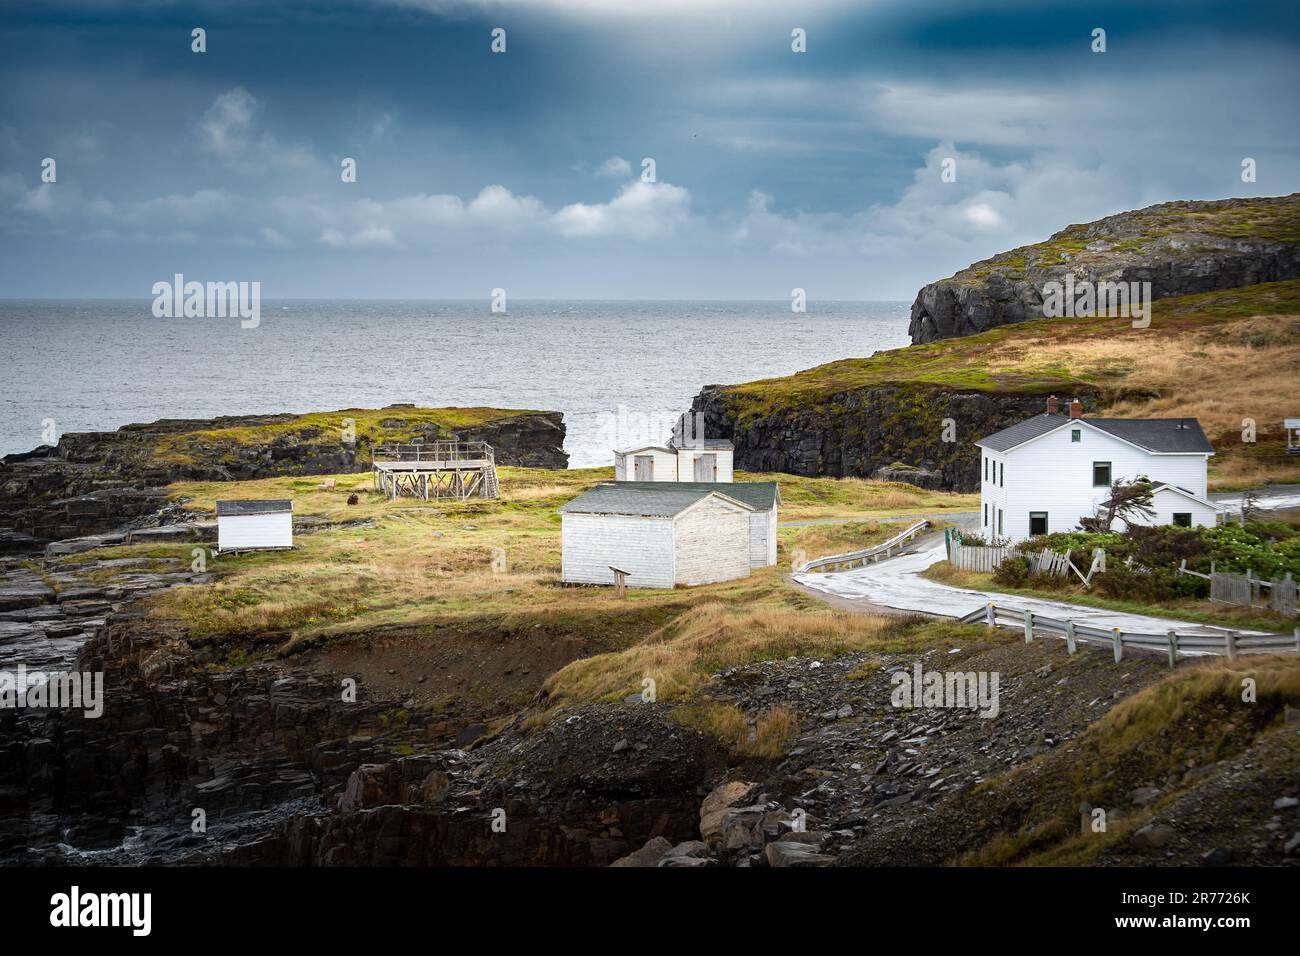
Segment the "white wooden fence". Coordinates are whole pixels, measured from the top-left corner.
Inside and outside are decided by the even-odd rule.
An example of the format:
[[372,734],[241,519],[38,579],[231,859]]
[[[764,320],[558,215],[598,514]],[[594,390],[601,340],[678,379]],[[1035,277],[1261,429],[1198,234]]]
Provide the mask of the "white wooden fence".
[[1026,642],[1031,642],[1037,634],[1064,637],[1069,654],[1074,654],[1078,643],[1111,644],[1115,663],[1121,662],[1125,649],[1137,649],[1167,653],[1171,668],[1185,654],[1195,656],[1205,655],[1226,656],[1230,661],[1239,655],[1300,652],[1300,626],[1291,634],[1241,634],[1231,631],[1169,631],[1162,633],[1125,632],[1119,628],[1107,629],[1076,622],[1072,619],[1058,620],[1031,611],[990,603],[959,619],[961,623],[1023,630]]
[[[1269,582],[1257,577],[1249,570],[1244,574],[1217,571],[1212,561],[1210,575],[1188,570],[1185,559],[1178,569],[1180,573],[1210,580],[1210,601],[1241,606],[1269,609],[1281,614],[1292,616],[1297,616],[1297,583],[1288,572],[1283,579]],[[1269,590],[1268,596],[1264,597],[1264,588]]]
[[[1092,570],[1086,575],[1073,566],[1070,558],[1071,552],[1058,553],[1046,548],[1036,551],[1024,549],[1022,545],[988,546],[965,545],[957,535],[950,535],[947,541],[948,560],[953,567],[963,570],[985,572],[993,572],[1008,557],[1023,557],[1029,562],[1031,574],[1043,574],[1066,577],[1073,568],[1085,585],[1090,583]],[[1104,569],[1104,557],[1100,565]]]

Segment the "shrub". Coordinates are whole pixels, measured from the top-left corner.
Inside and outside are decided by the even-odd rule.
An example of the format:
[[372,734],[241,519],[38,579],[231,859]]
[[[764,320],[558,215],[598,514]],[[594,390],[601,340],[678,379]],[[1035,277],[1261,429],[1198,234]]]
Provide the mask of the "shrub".
[[1002,586],[1016,588],[1024,587],[1028,583],[1030,575],[1030,565],[1028,560],[1020,556],[1014,555],[1004,559],[996,568],[993,575],[994,582]]

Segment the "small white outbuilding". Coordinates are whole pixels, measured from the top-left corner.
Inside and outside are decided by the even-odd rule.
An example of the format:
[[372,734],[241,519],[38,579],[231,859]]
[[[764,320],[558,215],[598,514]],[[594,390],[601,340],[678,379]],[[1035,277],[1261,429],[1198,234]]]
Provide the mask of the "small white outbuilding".
[[747,576],[751,568],[751,519],[760,513],[754,506],[730,495],[717,485],[682,485],[674,482],[612,483],[598,485],[562,507],[562,580],[567,583],[615,584],[615,570],[626,573],[626,586],[638,588],[667,588],[724,581]]
[[218,552],[224,552],[266,549],[284,549],[293,547],[292,503],[289,499],[277,500],[231,500],[217,501]]

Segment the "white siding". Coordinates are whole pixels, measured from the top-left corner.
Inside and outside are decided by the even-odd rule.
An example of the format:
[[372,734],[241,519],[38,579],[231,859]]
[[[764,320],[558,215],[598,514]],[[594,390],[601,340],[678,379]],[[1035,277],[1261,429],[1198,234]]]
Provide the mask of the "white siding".
[[710,495],[679,514],[674,523],[676,583],[691,585],[723,581],[747,576],[750,572],[750,516],[754,513]]
[[769,511],[752,513],[750,517],[750,543],[749,550],[751,567],[767,566],[776,564],[776,507]]
[[672,587],[674,582],[672,521],[668,518],[636,516],[565,513],[562,517],[562,580],[569,583],[614,584],[610,565],[629,572],[628,587]]
[[733,451],[728,449],[702,449],[684,448],[677,451],[677,480],[681,482],[695,482],[695,460],[698,455],[716,455],[717,473],[716,482],[730,484],[733,480]]
[[[1047,512],[1049,533],[1075,530],[1081,517],[1093,514],[1097,503],[1105,499],[1110,488],[1093,486],[1093,462],[1111,462],[1111,480],[1131,480],[1142,475],[1183,487],[1203,498],[1207,489],[1206,454],[1153,454],[1085,425],[1066,425],[1054,432],[1003,453],[981,448],[982,530],[991,537],[996,537],[996,509],[1004,511],[1003,537],[1015,541],[1028,537],[1030,512]],[[985,459],[997,466],[1001,483],[994,479],[984,480]],[[1080,442],[1071,441],[1071,431],[1079,426]],[[989,516],[988,525],[983,524],[986,506]]]
[[218,551],[229,551],[264,548],[288,548],[293,546],[291,511],[243,515],[226,515],[218,517]]
[[1216,526],[1219,512],[1214,508],[1168,489],[1162,489],[1153,495],[1153,505],[1157,511],[1152,523],[1158,525],[1173,524],[1173,514],[1178,513],[1191,513],[1192,527],[1210,526]]
[[[635,463],[636,458],[645,456],[653,459],[653,472],[651,480],[658,482],[677,482],[677,457],[674,453],[660,449],[640,449],[616,454],[616,480],[636,480]],[[625,461],[622,469],[617,468],[620,454]]]

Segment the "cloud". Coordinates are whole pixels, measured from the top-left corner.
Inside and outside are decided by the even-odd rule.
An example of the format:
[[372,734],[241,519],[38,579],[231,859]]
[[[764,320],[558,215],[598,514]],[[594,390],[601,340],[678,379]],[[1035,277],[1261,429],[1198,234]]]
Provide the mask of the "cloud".
[[554,224],[562,236],[587,238],[618,236],[642,239],[651,239],[671,235],[690,220],[691,197],[688,189],[670,184],[638,181],[624,185],[610,203],[574,203],[563,207],[553,217]]
[[234,87],[218,96],[197,124],[202,147],[219,156],[228,157],[241,156],[248,148],[248,137],[257,103],[256,99],[242,87]]
[[625,159],[618,156],[612,156],[603,162],[596,172],[597,176],[612,178],[625,178],[631,175],[633,166]]

